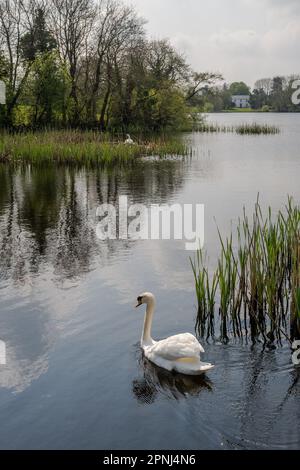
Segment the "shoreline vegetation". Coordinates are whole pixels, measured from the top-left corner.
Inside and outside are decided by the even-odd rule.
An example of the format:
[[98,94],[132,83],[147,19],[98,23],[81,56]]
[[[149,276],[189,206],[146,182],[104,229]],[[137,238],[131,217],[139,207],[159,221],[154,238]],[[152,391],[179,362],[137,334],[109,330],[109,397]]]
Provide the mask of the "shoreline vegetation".
[[189,151],[188,146],[179,138],[175,136],[157,136],[147,139],[139,138],[133,145],[127,145],[118,137],[114,138],[107,134],[91,131],[80,131],[71,130],[67,131],[44,131],[20,133],[0,133],[0,162],[5,163],[33,163],[98,164],[120,163],[133,161],[140,157],[147,156],[156,156],[163,157],[168,156],[187,155]]
[[217,317],[220,325],[220,339],[226,343],[231,338],[251,338],[253,343],[259,341],[273,348],[276,342],[281,344],[283,338],[291,342],[295,339],[300,339],[300,207],[289,198],[285,210],[273,215],[270,207],[264,215],[258,199],[252,217],[248,217],[244,207],[243,216],[239,220],[236,227],[227,238],[223,238],[219,231],[220,254],[217,260],[217,266],[213,273],[209,272],[206,253],[198,249],[195,259],[191,261],[194,277],[198,308],[196,328],[200,336],[208,338],[215,338],[215,322]]
[[[12,132],[0,131],[0,163],[60,163],[69,164],[73,163],[88,164],[109,164],[133,161],[144,156],[156,156],[160,157],[173,156],[187,156],[191,151],[190,147],[183,140],[178,133],[174,134],[169,133],[144,136],[140,133],[138,137],[134,137],[134,144],[125,145],[123,135],[119,134],[113,135],[109,133],[87,130],[71,130],[46,130],[18,132]],[[203,120],[186,127],[183,132],[218,133],[236,133],[240,135],[273,135],[281,132],[278,127],[265,124],[252,123],[235,126],[224,126],[213,123],[208,123]]]

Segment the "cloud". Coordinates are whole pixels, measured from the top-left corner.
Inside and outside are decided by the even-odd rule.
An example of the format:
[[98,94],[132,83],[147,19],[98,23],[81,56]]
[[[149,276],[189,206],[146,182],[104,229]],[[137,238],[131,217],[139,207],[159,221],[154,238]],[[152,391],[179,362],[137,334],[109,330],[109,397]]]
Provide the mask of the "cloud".
[[243,54],[248,53],[256,49],[259,45],[260,39],[256,31],[252,30],[235,30],[231,31],[227,30],[222,30],[221,32],[212,34],[210,39],[213,44],[218,48],[229,52],[236,53],[241,53]]
[[267,3],[276,7],[283,8],[294,8],[299,9],[300,5],[299,4],[299,0],[263,0]]
[[265,33],[262,39],[262,43],[265,50],[266,51],[271,54],[277,54],[278,57],[280,57],[280,61],[284,61],[288,58],[294,59],[296,64],[297,57],[299,56],[300,32],[300,25],[298,21],[291,21],[282,28],[272,29]]
[[208,70],[221,72],[228,81],[243,80],[252,85],[261,76],[287,75],[299,72],[300,12],[300,0],[226,0],[211,0],[207,2],[196,0],[189,0],[188,3],[177,0],[124,0],[128,2],[134,2],[139,12],[149,19],[148,32],[156,37],[169,37],[174,45],[185,54],[187,60],[195,70]]
[[289,11],[300,11],[300,4],[299,0],[244,0],[244,4],[252,6],[255,4],[262,6],[265,8],[268,7],[273,9],[277,9]]
[[299,55],[300,31],[300,24],[297,20],[288,22],[282,27],[276,27],[259,33],[253,30],[234,30],[232,31],[224,30],[218,33],[214,33],[211,37],[211,41],[214,46],[222,51],[227,53],[243,55],[247,54],[248,57],[262,55],[269,56],[269,59],[278,57],[282,63],[287,57],[294,58],[296,63],[297,51]]

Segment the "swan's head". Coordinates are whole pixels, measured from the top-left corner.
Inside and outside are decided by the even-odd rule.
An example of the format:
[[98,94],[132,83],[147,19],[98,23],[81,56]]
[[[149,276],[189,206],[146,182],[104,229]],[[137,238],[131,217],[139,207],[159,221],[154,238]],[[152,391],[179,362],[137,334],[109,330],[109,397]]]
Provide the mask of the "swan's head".
[[144,304],[148,305],[151,304],[155,303],[155,298],[153,294],[148,292],[146,292],[137,297],[137,303],[136,307],[138,307]]

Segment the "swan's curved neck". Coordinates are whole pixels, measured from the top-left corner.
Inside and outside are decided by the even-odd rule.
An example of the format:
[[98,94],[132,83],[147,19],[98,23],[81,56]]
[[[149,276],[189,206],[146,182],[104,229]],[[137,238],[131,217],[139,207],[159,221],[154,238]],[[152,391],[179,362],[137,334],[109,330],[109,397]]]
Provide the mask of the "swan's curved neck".
[[155,303],[153,299],[147,304],[146,315],[145,313],[143,332],[141,342],[143,344],[151,344],[153,341],[151,337],[151,333],[153,317],[155,307]]

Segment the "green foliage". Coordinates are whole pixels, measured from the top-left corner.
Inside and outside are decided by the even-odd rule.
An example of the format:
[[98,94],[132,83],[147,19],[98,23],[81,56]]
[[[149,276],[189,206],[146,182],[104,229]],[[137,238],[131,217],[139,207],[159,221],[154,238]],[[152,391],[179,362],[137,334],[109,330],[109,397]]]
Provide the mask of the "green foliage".
[[25,60],[30,62],[34,61],[38,54],[45,54],[57,48],[57,44],[55,39],[47,28],[45,14],[44,10],[42,8],[38,8],[30,31],[25,34],[21,39],[21,47],[22,55]]
[[70,87],[70,81],[65,66],[61,63],[57,51],[37,55],[34,61],[29,75],[27,81],[27,85],[23,95],[23,101],[30,105],[32,110],[32,117],[31,121],[34,126],[39,126],[57,122],[63,119]]
[[231,95],[250,95],[250,88],[243,82],[232,82],[229,88]]
[[251,94],[250,101],[251,108],[257,110],[263,107],[267,103],[268,99],[268,98],[264,90],[262,89],[254,89],[253,93]]
[[162,129],[167,130],[176,129],[180,129],[180,127],[185,125],[187,121],[186,118],[187,110],[184,97],[180,91],[172,88],[168,88],[170,89],[162,90],[157,92],[156,97],[155,104],[153,108],[153,130],[158,130]]

